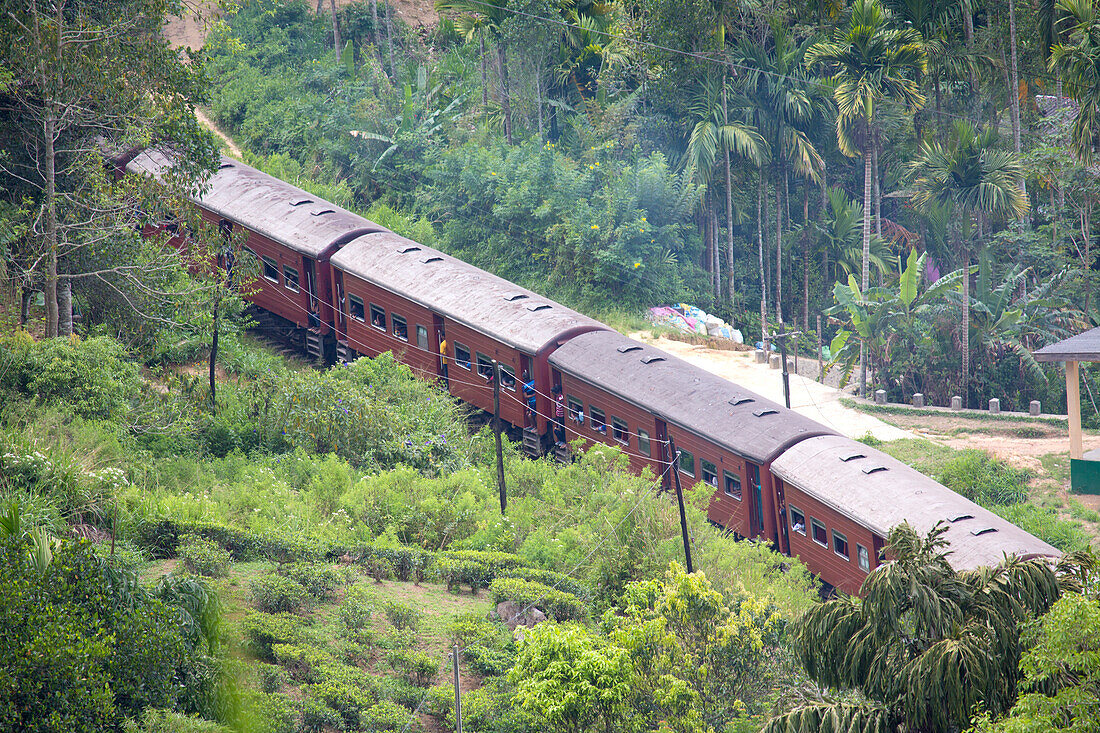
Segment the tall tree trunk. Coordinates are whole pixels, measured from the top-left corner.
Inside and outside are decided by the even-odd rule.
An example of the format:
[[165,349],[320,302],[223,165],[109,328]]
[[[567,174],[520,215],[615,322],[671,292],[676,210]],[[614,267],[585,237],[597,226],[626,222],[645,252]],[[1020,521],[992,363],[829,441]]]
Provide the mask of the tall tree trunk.
[[[871,144],[868,135],[863,147],[864,170],[863,213],[861,289],[865,294],[868,288],[869,280],[869,251],[870,235],[871,199],[872,159],[870,148]],[[865,346],[861,339],[860,352],[860,396],[867,397],[867,368]]]
[[216,368],[219,334],[219,326],[221,294],[220,289],[213,302],[212,335],[211,349],[209,357],[209,382],[211,406],[212,415],[216,413]]
[[336,4],[336,0],[330,0],[330,5],[332,16],[332,26],[334,38],[334,43],[335,63],[339,66],[341,62],[341,57],[343,49],[341,41]]
[[719,245],[719,230],[717,208],[716,203],[712,199],[711,213],[713,242],[712,249],[714,253],[713,257],[714,265],[714,292],[716,304],[721,300],[723,279],[721,274],[722,270],[721,265],[721,249]]
[[[974,34],[973,15],[969,0],[962,0],[962,12],[964,20],[964,30],[967,54],[972,58],[974,53]],[[976,72],[972,65],[968,72],[971,97],[971,108],[974,109],[974,103],[978,87],[978,82]]]
[[377,0],[371,0],[372,28],[371,39],[380,60],[381,62],[381,50],[379,21],[377,9]]
[[537,117],[537,124],[539,140],[541,143],[544,139],[543,112],[541,82],[541,69],[536,69],[535,77],[536,91],[536,99],[535,101]]
[[26,327],[30,319],[30,308],[31,300],[35,291],[28,285],[24,285],[21,289],[20,326]]
[[775,281],[775,302],[777,322],[782,324],[784,320],[782,310],[782,231],[783,215],[782,188],[777,176],[775,189],[776,201],[776,258]]
[[500,38],[498,46],[498,55],[499,59],[502,88],[502,103],[504,119],[504,128],[506,140],[509,146],[513,144],[513,133],[509,83],[509,75],[506,46],[503,38]]
[[391,0],[386,0],[385,5],[385,17],[387,32],[387,37],[388,51],[390,66],[390,73],[391,79],[396,79],[393,44],[393,29],[391,11]]
[[876,235],[881,239],[882,235],[881,202],[881,185],[879,163],[879,147],[878,142],[873,135],[872,142],[873,187],[875,231]]
[[[733,226],[732,189],[731,180],[731,162],[729,150],[724,148],[725,201],[727,232],[727,264],[729,275],[728,280],[729,296],[732,308],[736,290],[735,257]],[[723,121],[728,124],[727,92],[723,83]]]
[[479,28],[478,33],[480,49],[482,94],[482,104],[487,134],[489,125],[488,118],[489,113],[488,100],[487,56],[486,53],[483,29]]
[[60,277],[58,281],[58,293],[57,297],[58,313],[58,336],[71,336],[73,333],[73,306],[72,299],[71,280],[66,277]]
[[962,379],[961,395],[964,407],[969,407],[969,390],[968,383],[969,379],[970,357],[969,330],[970,306],[969,302],[970,294],[970,275],[969,271],[970,253],[968,249],[964,249],[964,272],[962,302]]
[[[46,336],[52,338],[58,336],[58,315],[57,292],[59,229],[57,212],[56,175],[56,158],[57,114],[53,101],[50,82],[61,83],[60,79],[47,79],[47,64],[43,62],[38,65],[40,92],[47,96],[44,101],[46,112],[43,127],[45,152],[44,171],[46,220],[45,245],[47,252],[47,273],[44,296],[46,309]],[[60,77],[61,39],[63,32],[63,6],[59,2],[58,6],[55,45],[50,51],[54,53]],[[45,45],[43,33],[40,24],[36,0],[30,0],[36,41]],[[46,48],[41,48],[41,56],[46,57]]]
[[[1014,150],[1018,159],[1021,154],[1021,130],[1020,107],[1020,95],[1018,69],[1017,34],[1015,7],[1015,0],[1008,0],[1011,53],[1011,79],[1012,87],[1010,94],[1012,117]],[[1020,183],[1021,190],[1026,194],[1026,179],[1021,174]],[[1021,223],[1025,222],[1025,218],[1022,214],[1020,218]]]
[[809,299],[810,261],[809,242],[810,238],[809,223],[809,181],[807,180],[803,188],[803,219],[802,242],[803,286],[803,310],[802,327],[804,331],[809,331]]
[[763,205],[765,182],[763,171],[761,171],[758,186],[757,218],[758,224],[758,238],[759,272],[761,288],[761,296],[760,307],[762,342],[766,348],[768,344],[767,333],[767,298],[768,286],[765,267],[764,244],[764,209]]

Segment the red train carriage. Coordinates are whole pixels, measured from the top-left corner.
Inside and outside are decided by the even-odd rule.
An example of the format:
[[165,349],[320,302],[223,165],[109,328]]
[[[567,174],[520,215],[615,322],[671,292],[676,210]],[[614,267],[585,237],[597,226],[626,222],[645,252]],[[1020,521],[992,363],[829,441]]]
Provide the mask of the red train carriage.
[[[244,248],[258,260],[258,277],[249,299],[258,306],[312,332],[319,338],[328,334],[335,322],[335,313],[328,302],[331,289],[330,257],[343,245],[362,234],[386,230],[366,219],[233,159],[223,157],[220,169],[205,183],[204,192],[194,200],[206,221],[234,230],[243,227],[248,233]],[[153,149],[139,155],[126,166],[128,171],[156,175],[170,164],[170,158]]]
[[778,524],[770,471],[771,462],[788,447],[811,436],[833,433],[823,426],[654,347],[644,345],[615,332],[603,331],[577,336],[550,356],[554,382],[562,387],[568,408],[566,421],[568,436],[620,446],[629,452],[636,469],[648,466],[659,475],[667,464],[666,441],[671,435],[681,455],[677,465],[683,483],[707,482],[716,488],[708,513],[712,521],[740,535],[778,542]]
[[881,552],[890,529],[907,520],[922,535],[940,521],[947,523],[945,538],[950,544],[949,562],[958,570],[996,565],[1007,554],[1024,558],[1038,556],[1059,557],[1060,551],[888,455],[843,436],[831,435],[810,438],[794,445],[772,463],[778,504],[786,518],[781,522],[779,550],[799,558],[825,580],[844,592],[857,593],[868,573],[882,562]]
[[[607,328],[594,320],[443,253],[386,231],[356,238],[333,257],[333,302],[339,303],[337,329],[340,348],[371,356],[390,350],[421,374],[442,377],[445,359],[450,393],[487,412],[493,410],[491,376],[495,359],[501,366],[501,417],[510,424],[528,429],[533,436],[545,436],[548,430],[547,418],[551,413],[548,355],[580,333]],[[527,416],[522,388],[523,373],[531,374],[537,391],[535,419]],[[441,358],[439,346],[446,340],[446,356]]]

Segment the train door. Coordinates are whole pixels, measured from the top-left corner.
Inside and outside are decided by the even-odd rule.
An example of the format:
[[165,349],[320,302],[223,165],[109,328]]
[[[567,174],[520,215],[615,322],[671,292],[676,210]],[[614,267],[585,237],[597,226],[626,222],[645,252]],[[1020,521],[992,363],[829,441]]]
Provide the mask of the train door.
[[437,356],[436,361],[436,373],[444,383],[445,386],[449,389],[448,368],[446,356],[441,351],[440,346],[446,339],[444,320],[442,316],[433,312],[432,314],[433,322],[432,329],[435,335],[435,339],[432,343],[432,347],[435,351]]
[[305,281],[304,285],[307,293],[308,303],[308,323],[310,328],[320,329],[321,324],[321,319],[320,308],[317,295],[317,280],[316,275],[315,262],[310,258],[303,256],[302,261],[304,277]]
[[787,555],[791,555],[790,545],[790,541],[788,533],[788,522],[786,516],[787,512],[786,508],[784,486],[783,482],[779,479],[773,476],[773,480],[776,486],[776,495],[779,535],[780,540],[779,543],[780,551]]
[[334,268],[335,296],[336,320],[339,339],[347,340],[347,328],[345,298],[343,275],[342,271]]
[[751,519],[753,532],[753,536],[763,533],[764,528],[763,513],[763,503],[762,490],[760,478],[760,467],[749,462],[749,467],[750,481],[752,485],[753,506],[751,510]]
[[657,443],[657,452],[656,457],[661,465],[659,469],[661,477],[661,482],[662,490],[669,491],[672,486],[672,471],[677,469],[669,466],[672,460],[671,451],[668,436],[668,431],[667,424],[659,419],[655,419],[655,436]]

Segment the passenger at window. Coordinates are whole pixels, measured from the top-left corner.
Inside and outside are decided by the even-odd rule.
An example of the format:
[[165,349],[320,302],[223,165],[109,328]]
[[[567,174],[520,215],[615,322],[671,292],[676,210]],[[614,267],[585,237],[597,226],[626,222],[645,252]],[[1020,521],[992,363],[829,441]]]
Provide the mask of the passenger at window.
[[441,363],[441,374],[445,387],[449,388],[447,353],[448,343],[443,332],[439,331],[437,334],[439,341],[439,351]]
[[565,401],[560,386],[555,386],[553,389],[555,404],[555,415],[554,419],[555,427],[555,438],[558,444],[563,444],[566,436],[564,423],[565,409]]
[[383,314],[379,311],[372,308],[372,325],[378,328],[385,329],[385,319]]

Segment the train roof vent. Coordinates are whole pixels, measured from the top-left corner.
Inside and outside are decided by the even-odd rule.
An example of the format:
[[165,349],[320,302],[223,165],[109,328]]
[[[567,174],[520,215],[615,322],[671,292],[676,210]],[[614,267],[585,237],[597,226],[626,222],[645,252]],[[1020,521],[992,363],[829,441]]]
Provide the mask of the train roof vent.
[[778,414],[778,410],[771,408],[761,408],[753,412],[753,415],[757,417],[762,417],[773,414]]
[[507,292],[502,296],[505,301],[511,302],[521,300],[530,297],[526,294],[521,292]]
[[738,395],[728,401],[729,404],[733,406],[737,406],[748,403],[755,402],[754,398],[742,395]]
[[430,255],[419,258],[419,262],[424,264],[428,264],[442,261],[443,257],[436,255]]
[[231,168],[235,167],[233,163],[228,163],[224,162],[219,165],[219,170],[222,170],[227,168]]
[[616,348],[619,353],[629,353],[629,352],[641,350],[642,347],[639,345],[623,345]]
[[890,470],[886,467],[881,465],[876,465],[874,466],[869,466],[862,469],[862,473],[869,475],[875,473]]
[[397,252],[404,254],[412,252],[421,251],[420,247],[416,245],[404,245],[397,248]]
[[865,458],[865,454],[858,452],[853,452],[839,456],[840,460],[844,462],[848,462],[856,459]]
[[949,521],[953,523],[970,519],[974,519],[973,515],[964,513],[949,517]]
[[991,533],[999,531],[993,527],[984,527],[982,528],[971,531],[971,535],[976,537]]
[[322,209],[322,210],[311,212],[311,215],[317,217],[322,216],[328,214],[335,213],[334,209]]
[[544,303],[531,303],[526,306],[526,309],[531,312],[537,312],[550,309],[552,307],[548,304]]
[[299,198],[297,199],[292,199],[290,202],[290,206],[295,207],[305,204],[315,203],[313,199],[305,198]]
[[648,355],[641,358],[641,362],[646,365],[657,362],[663,361],[666,359],[662,356],[656,355]]

